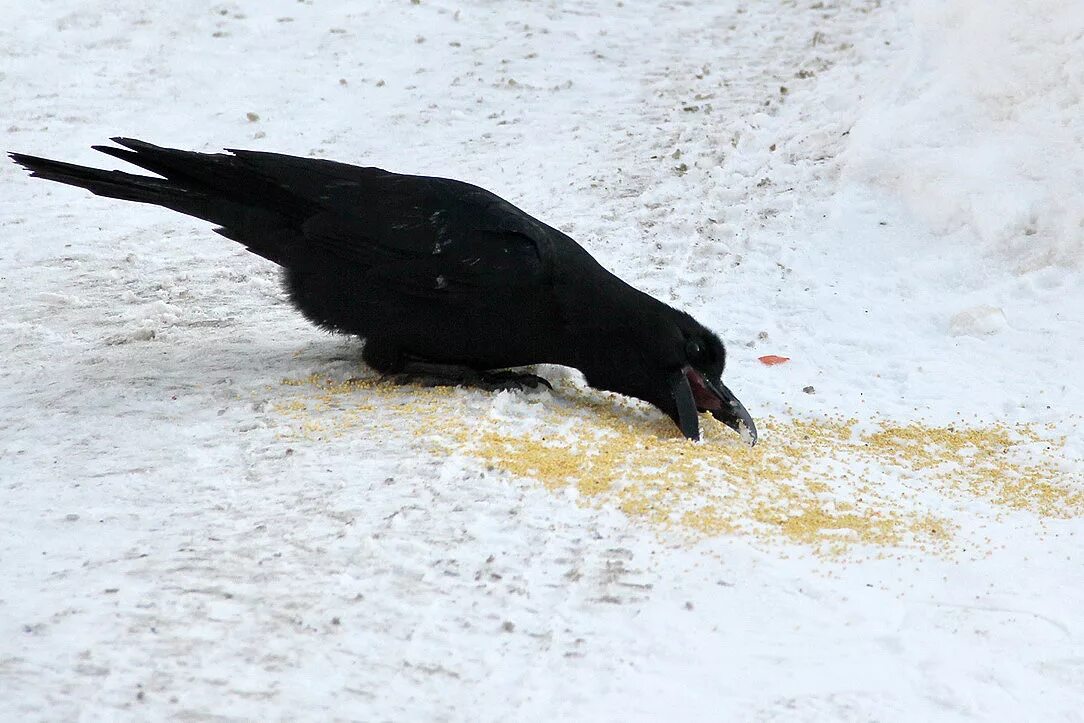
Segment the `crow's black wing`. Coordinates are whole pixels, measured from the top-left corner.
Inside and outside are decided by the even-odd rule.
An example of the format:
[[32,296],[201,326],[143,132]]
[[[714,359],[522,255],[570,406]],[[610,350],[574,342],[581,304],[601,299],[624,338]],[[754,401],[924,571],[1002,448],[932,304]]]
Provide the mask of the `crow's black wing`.
[[354,265],[366,280],[386,291],[435,300],[471,299],[499,287],[505,290],[516,288],[529,293],[534,286],[539,290],[546,285],[549,273],[539,242],[520,232],[475,226],[459,226],[440,232],[425,224],[411,229],[392,229],[377,235],[367,219],[363,221],[333,213],[323,213],[309,219],[303,226],[303,245],[289,254],[294,268],[306,268],[305,260],[295,256],[316,253],[325,258],[331,256],[346,264]]
[[301,269],[308,267],[306,255],[331,256],[364,272],[367,278],[387,290],[436,300],[478,296],[487,289],[517,287],[526,292],[533,284],[541,288],[548,278],[552,245],[566,238],[494,194],[479,187],[450,179],[404,175],[329,161],[259,152],[233,150],[234,157],[267,183],[320,209],[300,222],[300,235],[290,246],[283,261],[285,266]]

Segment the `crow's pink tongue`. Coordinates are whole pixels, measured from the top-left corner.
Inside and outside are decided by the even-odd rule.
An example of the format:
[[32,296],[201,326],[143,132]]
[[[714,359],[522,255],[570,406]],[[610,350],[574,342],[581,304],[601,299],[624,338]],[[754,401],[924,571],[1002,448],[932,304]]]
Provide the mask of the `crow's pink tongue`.
[[687,365],[683,370],[688,380],[697,407],[701,410],[718,410],[722,408],[722,402],[708,387],[702,375],[697,370]]

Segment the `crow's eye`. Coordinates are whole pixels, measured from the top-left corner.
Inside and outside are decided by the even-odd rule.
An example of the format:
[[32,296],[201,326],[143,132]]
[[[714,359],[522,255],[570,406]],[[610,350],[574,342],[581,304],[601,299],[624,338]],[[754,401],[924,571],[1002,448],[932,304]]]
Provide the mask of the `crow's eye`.
[[703,350],[699,342],[694,339],[688,339],[685,346],[685,351],[687,358],[694,361],[699,360],[703,354]]

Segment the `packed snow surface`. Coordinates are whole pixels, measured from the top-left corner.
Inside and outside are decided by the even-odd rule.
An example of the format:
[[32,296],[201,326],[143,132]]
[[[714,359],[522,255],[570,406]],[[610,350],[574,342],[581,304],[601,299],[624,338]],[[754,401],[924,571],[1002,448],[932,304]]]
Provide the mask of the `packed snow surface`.
[[192,219],[32,179],[10,162],[0,171],[0,720],[829,720],[1078,719],[1084,690],[1084,401],[1080,356],[1084,343],[1084,5],[1053,0],[720,3],[267,0],[263,2],[7,1],[0,36],[0,126],[6,149],[116,168],[88,146],[121,135],[200,151],[234,147],[284,152],[474,181],[570,234],[617,274],[716,329],[730,349],[725,380],[757,418],[762,440],[754,450],[705,416],[705,441],[690,444],[653,408],[589,390],[573,370],[542,366],[555,391],[533,394],[389,386],[359,363],[360,341],[320,333],[287,305],[275,268]]

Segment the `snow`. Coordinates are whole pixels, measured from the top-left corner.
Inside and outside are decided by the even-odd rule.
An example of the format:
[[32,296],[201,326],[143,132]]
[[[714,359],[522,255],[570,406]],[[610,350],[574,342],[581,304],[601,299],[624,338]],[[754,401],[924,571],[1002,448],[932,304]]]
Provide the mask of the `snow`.
[[962,311],[953,316],[950,322],[950,330],[953,335],[970,335],[974,336],[996,334],[1007,326],[1007,320],[1002,309],[986,305],[980,305]]
[[[173,212],[91,197],[0,164],[0,486],[0,720],[74,719],[659,720],[1074,719],[1083,691],[1084,390],[1080,378],[1084,240],[1084,17],[1078,4],[1041,0],[871,2],[494,4],[478,1],[191,3],[54,1],[8,4],[0,39],[0,91],[5,149],[110,165],[88,147],[120,134],[198,150],[243,147],[319,156],[477,182],[571,234],[624,279],[687,310],[720,333],[730,350],[726,381],[759,422],[762,442],[751,452],[729,430],[708,426],[700,445],[677,440],[653,411],[585,390],[577,373],[543,367],[556,390],[532,395],[376,385],[358,361],[358,342],[320,333],[289,308],[270,265]],[[756,361],[769,353],[791,358],[777,367]]]
[[915,0],[910,11],[913,19],[911,47],[886,83],[873,94],[854,129],[849,176],[881,188],[908,206],[934,233],[968,236],[976,247],[1021,270],[1053,264],[1078,266],[1084,254],[1084,123],[1080,112],[1084,83],[1084,5],[1048,0],[1015,1],[1001,0],[985,3],[981,12],[965,0],[942,2]]

